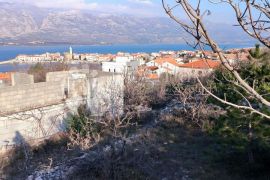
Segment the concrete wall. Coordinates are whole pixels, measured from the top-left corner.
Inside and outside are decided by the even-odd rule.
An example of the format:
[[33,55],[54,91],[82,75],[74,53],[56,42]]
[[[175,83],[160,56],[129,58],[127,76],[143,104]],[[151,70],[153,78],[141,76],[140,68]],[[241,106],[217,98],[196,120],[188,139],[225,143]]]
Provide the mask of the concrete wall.
[[21,85],[29,84],[33,84],[34,82],[34,77],[35,76],[24,73],[12,73],[11,77],[12,81],[12,86]]
[[[0,151],[6,149],[6,147],[12,146],[19,143],[19,141],[28,141],[46,137],[61,131],[65,130],[65,119],[69,113],[76,113],[78,107],[83,104],[87,104],[89,108],[94,116],[100,116],[107,112],[111,115],[116,116],[120,115],[122,112],[124,101],[123,96],[124,80],[122,76],[110,73],[98,72],[94,71],[86,74],[78,71],[74,71],[70,72],[65,72],[49,73],[47,77],[47,82],[30,84],[19,85],[1,88],[0,91]],[[67,89],[67,95],[65,93]]]
[[66,128],[66,123],[65,119],[69,116],[70,113],[76,113],[77,109],[80,104],[84,103],[84,99],[80,98],[72,99],[68,100],[64,103],[59,104],[41,108],[34,109],[32,110],[5,116],[0,117],[0,153],[5,151],[14,146],[23,142],[32,142],[39,141],[61,131],[64,131]]
[[60,103],[64,98],[64,84],[60,82],[43,82],[45,83],[40,83],[21,85],[0,88],[0,114],[8,114],[12,113],[26,110],[31,109],[37,107],[45,106],[57,103]]
[[90,79],[89,81],[89,85],[88,102],[88,106],[93,116],[100,116],[104,114],[104,113],[108,113],[113,116],[121,114],[123,109],[124,101],[124,79],[122,75],[118,75],[116,74],[112,76],[112,75],[107,73],[103,73],[103,75],[99,75],[96,77]]
[[47,73],[46,80],[48,82],[60,82],[64,83],[64,89],[66,89],[68,93],[68,98],[73,97],[83,96],[87,96],[87,75],[85,75],[89,73],[89,70],[71,70],[73,71],[69,71],[53,72]]
[[72,78],[72,74],[88,74],[90,73],[89,69],[81,69],[79,70],[73,70],[67,71],[51,72],[47,73],[46,77],[46,81],[48,82],[57,81],[63,81],[67,82],[69,76],[70,77]]
[[8,114],[28,110],[33,108],[51,105],[61,103],[64,99],[76,97],[87,96],[87,80],[86,75],[78,72],[74,73],[70,72],[57,72],[55,73],[49,73],[47,77],[48,81],[40,83],[33,83],[33,77],[26,74],[16,73],[14,74],[14,78],[15,86],[11,86],[5,87],[0,88],[0,114]]
[[84,79],[73,79],[69,80],[68,85],[66,85],[66,87],[68,91],[68,98],[83,97],[87,97],[88,90],[87,87],[88,79],[82,78]]
[[46,81],[48,82],[52,82],[63,81],[67,80],[67,79],[69,72],[67,71],[63,71],[59,72],[51,72],[47,73],[46,77]]

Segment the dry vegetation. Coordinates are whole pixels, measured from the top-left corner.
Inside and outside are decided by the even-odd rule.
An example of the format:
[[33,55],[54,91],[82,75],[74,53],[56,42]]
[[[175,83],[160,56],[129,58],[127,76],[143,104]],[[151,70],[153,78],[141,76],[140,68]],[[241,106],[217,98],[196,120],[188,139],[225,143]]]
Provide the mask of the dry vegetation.
[[[250,53],[252,57],[250,62],[238,69],[230,64],[217,44],[208,33],[203,20],[210,12],[202,10],[202,1],[197,1],[196,5],[187,0],[175,1],[175,5],[171,6],[163,0],[164,8],[167,14],[195,39],[194,46],[204,50],[205,46],[209,46],[218,56],[223,66],[223,70],[216,71],[214,78],[208,78],[211,82],[199,77],[194,80],[183,81],[167,76],[154,83],[140,78],[125,79],[125,107],[123,116],[118,113],[112,119],[110,115],[95,119],[83,106],[78,109],[78,113],[73,115],[69,119],[69,128],[65,135],[57,140],[50,139],[37,147],[24,143],[17,149],[12,151],[1,160],[2,179],[23,179],[29,176],[51,179],[179,179],[270,179],[270,140],[269,121],[270,117],[269,108],[270,103],[269,90],[269,56],[261,57],[259,51]],[[260,42],[269,50],[269,4],[267,0],[259,1],[240,1],[222,0],[214,3],[227,3],[236,13],[236,18],[243,31]],[[179,6],[189,18],[190,23],[182,22],[174,13]],[[43,70],[37,71],[36,81],[44,81]],[[252,9],[256,11],[255,16],[251,13]]]
[[[95,118],[82,106],[78,109],[78,113],[69,118],[70,126],[68,133],[53,137],[38,146],[31,146],[26,143],[21,147],[12,151],[1,160],[2,179],[23,179],[32,174],[42,177],[69,179],[183,179],[248,179],[269,177],[268,171],[259,174],[246,168],[245,160],[247,156],[237,153],[233,146],[231,148],[226,145],[227,138],[211,135],[208,130],[213,126],[212,118],[216,118],[225,113],[221,109],[207,103],[208,95],[196,81],[181,81],[173,79],[168,82],[161,80],[153,84],[142,79],[126,81],[127,89],[125,99],[126,106],[125,115],[114,119],[109,117]],[[73,169],[68,172],[64,169]],[[35,173],[39,171],[44,173]]]

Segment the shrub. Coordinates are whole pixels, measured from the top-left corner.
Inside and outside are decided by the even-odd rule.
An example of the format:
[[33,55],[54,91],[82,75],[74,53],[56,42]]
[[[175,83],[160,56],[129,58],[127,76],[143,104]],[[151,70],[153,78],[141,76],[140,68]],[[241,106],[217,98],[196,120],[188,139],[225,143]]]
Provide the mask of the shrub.
[[89,147],[94,143],[100,140],[100,137],[103,130],[102,124],[98,123],[94,118],[91,118],[91,116],[90,112],[86,109],[86,105],[81,105],[78,109],[78,113],[70,116],[67,121],[68,127],[68,131],[70,134],[71,143],[74,145],[84,146],[84,148],[88,148]]
[[[263,171],[269,167],[270,161],[269,155],[270,147],[270,124],[269,120],[247,110],[243,110],[232,107],[229,107],[209,97],[208,103],[214,103],[226,109],[226,114],[212,120],[213,128],[209,131],[214,135],[216,135],[222,138],[222,143],[234,150],[232,150],[231,157],[236,155],[238,160],[234,160],[239,166],[238,162],[242,162],[242,169],[250,169],[252,166],[252,173],[257,173]],[[216,95],[230,102],[240,105],[249,105],[256,109],[260,109],[260,111],[266,114],[270,114],[270,110],[269,107],[264,106],[247,92],[237,85],[237,81],[231,73],[223,68],[221,68],[215,71],[213,80],[209,84],[209,86]],[[269,59],[267,54],[262,55],[261,56],[257,46],[256,51],[252,51],[250,61],[241,63],[236,67],[241,77],[259,93],[263,95],[265,99],[270,100],[270,68]],[[243,158],[240,161],[239,158]],[[247,164],[248,168],[245,167]],[[261,59],[256,59],[258,57]]]

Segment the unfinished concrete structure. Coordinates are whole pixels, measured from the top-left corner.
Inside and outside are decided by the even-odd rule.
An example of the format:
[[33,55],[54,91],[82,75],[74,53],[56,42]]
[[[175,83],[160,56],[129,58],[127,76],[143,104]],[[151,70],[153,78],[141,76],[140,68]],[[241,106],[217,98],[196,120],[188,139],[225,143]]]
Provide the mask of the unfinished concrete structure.
[[33,83],[33,76],[24,74],[22,76],[16,75],[12,82],[15,86],[11,86],[0,88],[0,149],[4,150],[9,147],[15,145],[19,142],[46,138],[55,133],[65,130],[65,120],[70,113],[72,114],[77,112],[77,108],[82,104],[86,104],[91,112],[93,116],[101,116],[105,113],[109,113],[113,115],[120,112],[123,107],[123,94],[124,80],[122,76],[120,75],[95,71],[89,72],[89,70],[72,70],[74,71],[57,72],[47,73],[46,82],[38,83]]

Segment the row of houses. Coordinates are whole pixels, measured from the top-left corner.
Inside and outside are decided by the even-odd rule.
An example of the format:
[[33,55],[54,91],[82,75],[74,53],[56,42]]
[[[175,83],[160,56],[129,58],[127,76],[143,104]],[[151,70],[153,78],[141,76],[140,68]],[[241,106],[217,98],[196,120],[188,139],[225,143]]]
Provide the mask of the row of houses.
[[[175,75],[182,77],[189,77],[202,76],[208,74],[220,66],[220,62],[217,54],[209,51],[201,52],[203,51],[181,51],[177,52],[173,51],[162,51],[158,53],[152,53],[148,56],[144,54],[138,54],[135,57],[134,54],[119,54],[110,62],[102,62],[102,70],[106,72],[124,73],[127,72],[143,76],[149,79],[157,79],[164,73],[168,74]],[[237,53],[224,52],[224,54],[227,59],[231,64],[235,64],[240,61],[244,61],[248,59],[248,51],[241,51]]]
[[34,62],[32,63],[38,62],[55,61],[60,61],[64,60],[64,57],[59,53],[44,53],[46,54],[36,55],[19,55],[16,57],[16,61],[23,63],[24,62]]
[[[116,54],[101,54],[95,53],[77,54],[73,53],[73,50],[70,46],[70,50],[62,56],[60,53],[48,53],[40,55],[21,55],[17,57],[17,60],[21,62],[34,62],[49,61],[56,60],[54,61],[69,60],[70,62],[79,61],[94,62],[102,64],[102,71],[107,72],[122,73],[127,72],[139,74],[139,75],[144,74],[151,79],[159,78],[161,74],[166,73],[181,76],[189,76],[199,74],[204,74],[219,66],[219,58],[217,54],[210,51],[189,51],[185,50],[179,51],[163,51],[147,54],[149,53],[134,53],[132,54],[128,53],[120,52]],[[242,49],[240,50],[234,50],[224,51],[224,54],[230,64],[235,64],[240,61],[248,60],[249,49]]]
[[112,61],[116,56],[117,55],[109,54],[103,54],[91,53],[77,54],[73,54],[72,51],[70,52],[66,52],[62,55],[59,53],[48,53],[37,55],[27,55],[21,54],[23,55],[18,55],[15,59],[17,62],[22,63],[34,63],[39,62],[58,61],[65,61],[63,60],[70,61],[77,61],[96,62]]
[[141,75],[142,75],[150,79],[157,79],[164,73],[178,76],[179,77],[186,78],[191,77],[202,76],[206,75],[212,71],[214,69],[220,66],[220,62],[216,60],[204,59],[199,58],[195,60],[193,60],[187,63],[177,62],[175,58],[169,57],[160,57],[148,63],[144,66],[141,66],[138,71],[140,76]]
[[118,57],[112,62],[102,62],[102,70],[106,72],[124,73],[126,72],[135,74],[146,77],[150,79],[155,79],[159,78],[162,74],[167,73],[167,74],[176,75],[184,77],[188,77],[198,75],[203,75],[209,73],[213,69],[217,68],[220,64],[220,62],[216,60],[204,59],[198,58],[186,63],[179,61],[171,56],[159,57],[146,63],[145,61],[141,61],[130,56],[124,57]]

